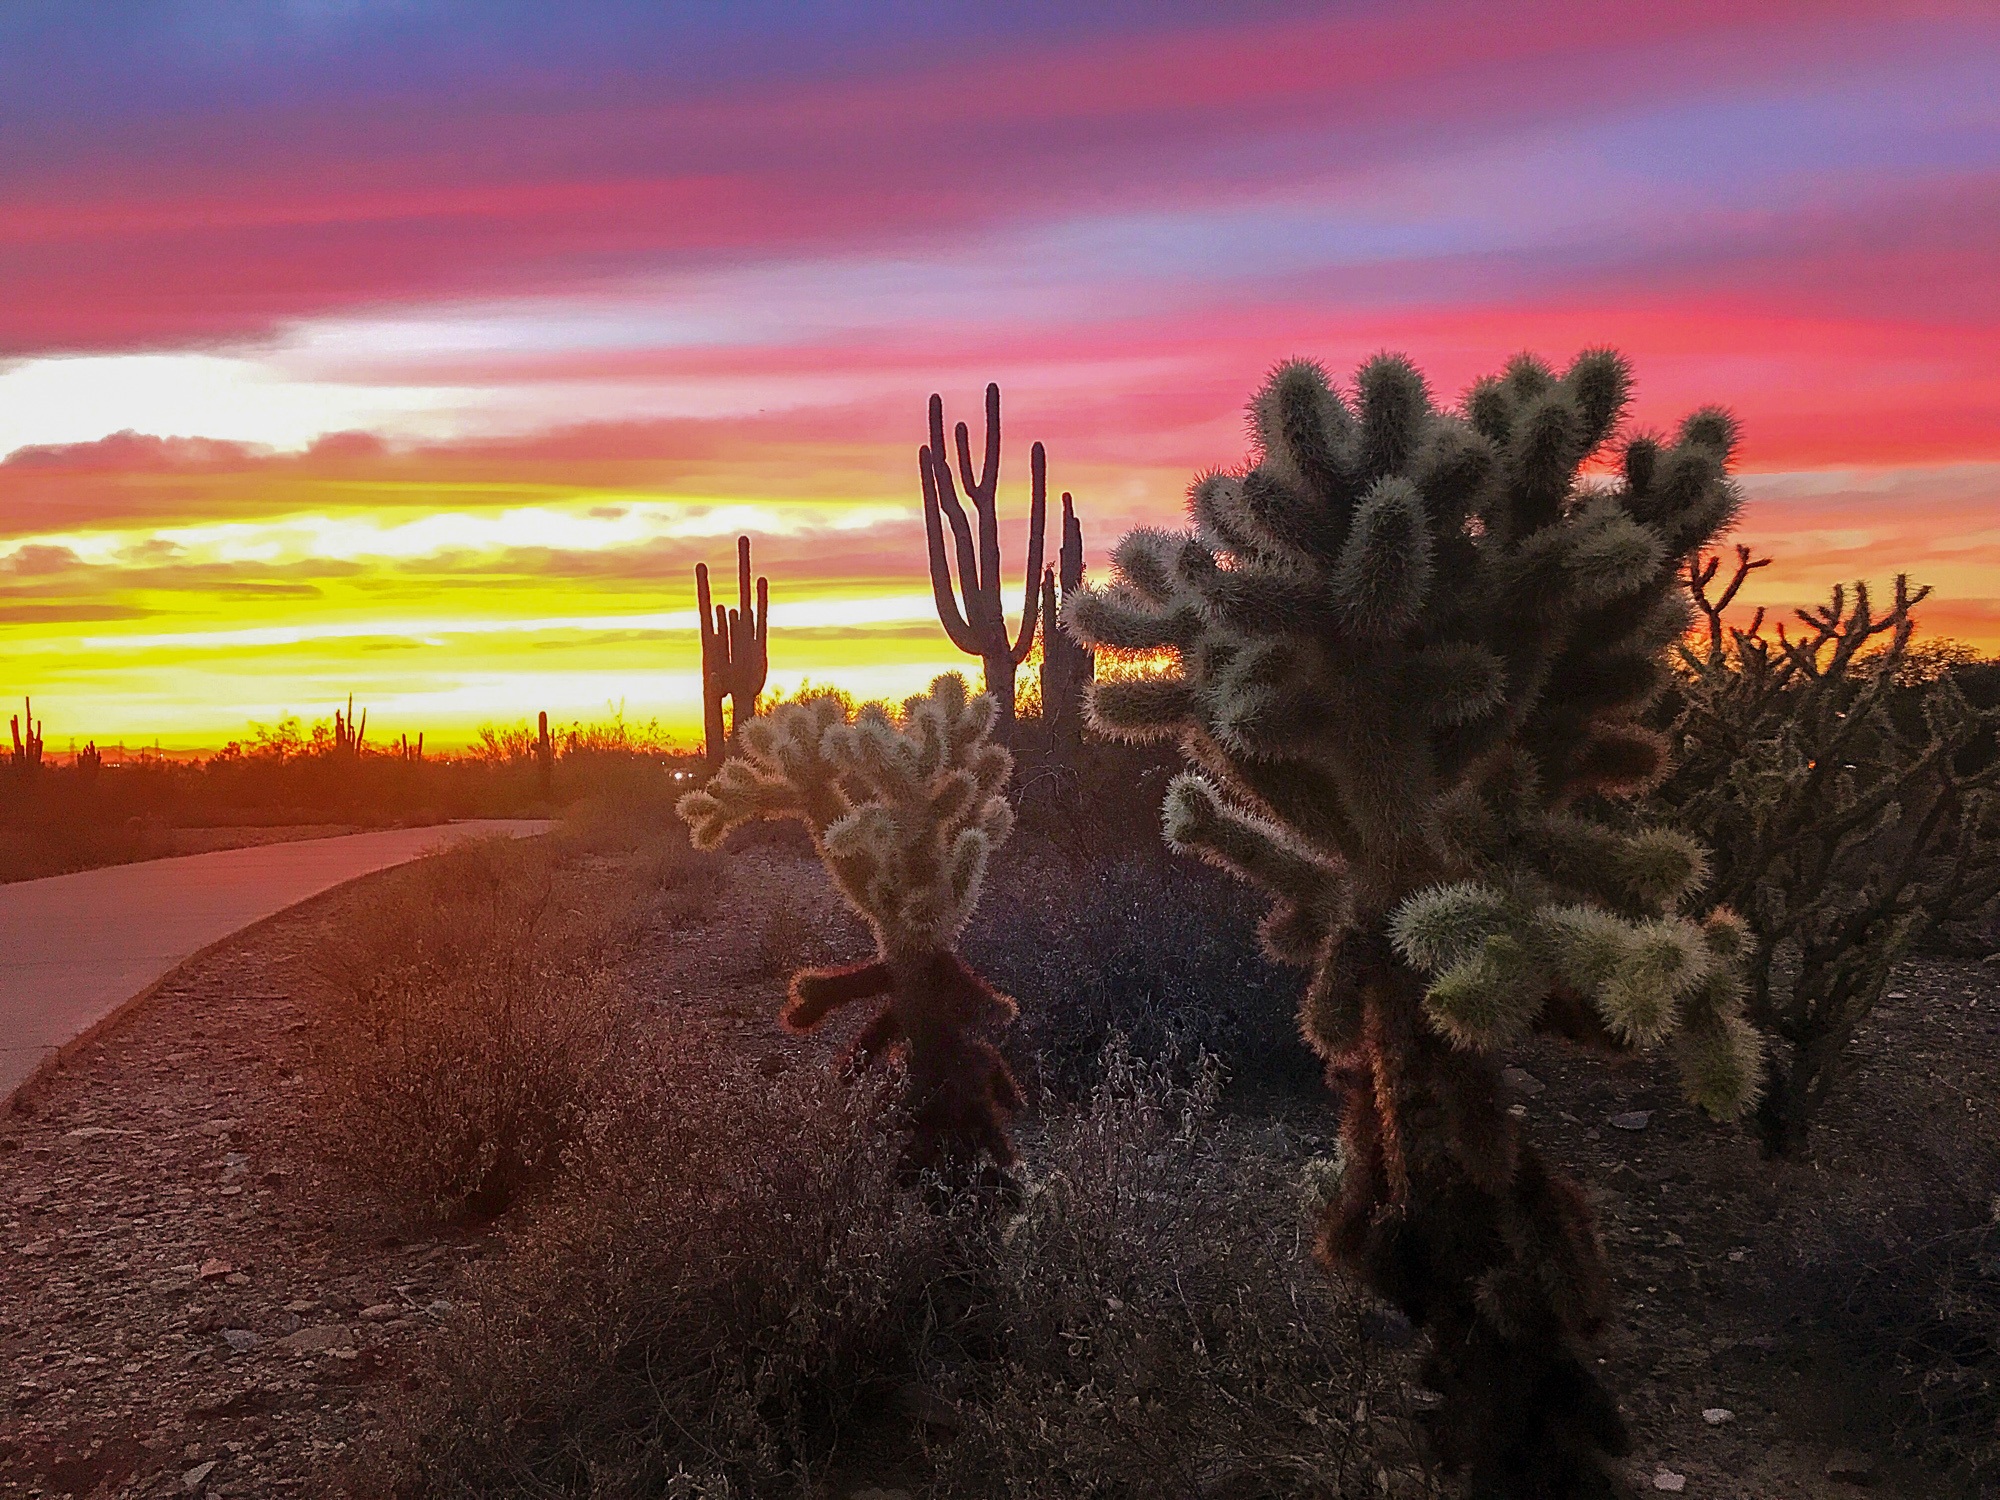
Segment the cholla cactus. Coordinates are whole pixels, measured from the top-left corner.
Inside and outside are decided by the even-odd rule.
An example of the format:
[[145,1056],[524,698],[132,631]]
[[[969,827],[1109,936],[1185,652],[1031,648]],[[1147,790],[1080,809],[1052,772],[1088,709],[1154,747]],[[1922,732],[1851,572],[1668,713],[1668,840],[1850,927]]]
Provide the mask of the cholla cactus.
[[1741,908],[1751,933],[1746,964],[1747,1014],[1767,1043],[1756,1126],[1769,1151],[1796,1150],[1841,1070],[1847,1044],[1889,985],[1892,968],[1914,944],[1937,931],[1987,921],[2000,894],[2000,766],[1977,753],[2000,724],[2000,712],[1973,708],[1948,677],[1905,681],[1916,661],[1914,608],[1929,594],[1898,575],[1885,608],[1862,585],[1833,589],[1830,601],[1767,633],[1762,610],[1734,629],[1724,616],[1749,575],[1765,563],[1740,546],[1729,580],[1712,594],[1721,559],[1713,555],[1690,559],[1685,584],[1705,623],[1705,649],[1681,646],[1675,770],[1653,794],[1658,807],[1711,842],[1717,854],[1708,892]]
[[1164,807],[1167,839],[1268,890],[1274,902],[1261,931],[1273,956],[1311,968],[1300,1023],[1345,1095],[1343,1186],[1321,1225],[1321,1255],[1347,1265],[1434,1334],[1431,1380],[1449,1399],[1438,1433],[1445,1461],[1469,1466],[1479,1497],[1615,1494],[1624,1426],[1583,1347],[1605,1316],[1606,1272],[1580,1193],[1539,1161],[1501,1101],[1494,1050],[1539,1029],[1620,1051],[1661,1041],[1674,1049],[1690,1096],[1721,1117],[1743,1110],[1757,1079],[1756,1044],[1739,1011],[1740,923],[1723,911],[1697,922],[1681,908],[1704,874],[1701,852],[1682,836],[1608,820],[1603,799],[1634,792],[1660,773],[1662,742],[1637,722],[1689,617],[1675,567],[1730,520],[1739,500],[1726,475],[1735,426],[1720,410],[1696,412],[1671,444],[1640,436],[1622,445],[1622,480],[1588,485],[1578,470],[1610,438],[1628,400],[1629,372],[1619,356],[1597,350],[1559,376],[1526,356],[1470,390],[1459,413],[1438,410],[1413,366],[1388,355],[1366,363],[1344,397],[1315,363],[1281,365],[1250,408],[1260,456],[1246,472],[1205,476],[1191,492],[1192,530],[1128,533],[1114,554],[1114,581],[1071,604],[1065,619],[1079,639],[1171,666],[1097,684],[1091,702],[1097,728],[1132,740],[1175,738],[1200,769],[1173,782]]
[[853,711],[832,695],[806,697],[744,726],[743,748],[701,789],[677,803],[698,848],[715,849],[734,827],[762,818],[802,819],[839,891],[868,924],[877,940],[874,960],[846,968],[803,971],[793,977],[784,1022],[794,1030],[809,1030],[850,1001],[886,994],[886,1003],[858,1035],[849,1062],[857,1071],[884,1049],[906,1047],[910,1081],[905,1105],[913,1139],[905,1160],[916,1169],[972,1164],[982,1151],[1004,1168],[1015,1159],[1005,1126],[1021,1102],[1016,1084],[992,1039],[1016,1014],[1015,1002],[993,990],[960,959],[954,946],[977,903],[987,861],[1011,830],[1012,812],[1001,792],[1013,764],[1007,751],[990,740],[998,715],[991,695],[969,698],[963,678],[950,673],[907,701],[898,720],[880,703]]

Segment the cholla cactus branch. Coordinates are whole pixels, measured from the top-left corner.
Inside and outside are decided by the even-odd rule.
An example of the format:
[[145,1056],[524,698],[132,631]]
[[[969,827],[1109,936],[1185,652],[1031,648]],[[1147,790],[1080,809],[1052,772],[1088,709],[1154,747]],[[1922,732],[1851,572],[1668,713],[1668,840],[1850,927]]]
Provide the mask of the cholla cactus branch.
[[[983,659],[985,691],[993,696],[1003,720],[1011,722],[1014,712],[1016,667],[1027,657],[1034,641],[1043,570],[1046,509],[1046,454],[1039,441],[1031,448],[1031,502],[1024,602],[1018,632],[1010,637],[1003,600],[997,505],[1001,435],[999,386],[989,383],[986,392],[986,428],[982,464],[975,478],[967,426],[960,422],[954,431],[960,478],[975,515],[969,520],[956,490],[945,435],[941,396],[933,394],[929,405],[929,442],[918,454],[932,585],[941,621],[955,647]],[[948,522],[959,576],[955,590],[943,535]]]
[[1723,412],[1696,412],[1670,445],[1642,437],[1625,444],[1622,484],[1583,483],[1580,468],[1617,430],[1630,382],[1621,358],[1591,350],[1560,374],[1525,356],[1442,411],[1411,364],[1387,355],[1368,362],[1345,393],[1308,360],[1280,365],[1250,407],[1258,453],[1249,468],[1196,480],[1187,532],[1132,532],[1114,551],[1112,580],[1065,606],[1067,627],[1104,651],[1148,654],[1147,674],[1097,684],[1090,702],[1099,729],[1129,739],[1177,738],[1199,770],[1174,782],[1164,808],[1167,839],[1269,891],[1274,903],[1261,931],[1273,957],[1310,967],[1300,1025],[1344,1091],[1347,1176],[1321,1227],[1321,1254],[1350,1266],[1434,1333],[1431,1381],[1452,1402],[1439,1431],[1483,1498],[1612,1494],[1623,1426],[1584,1346],[1605,1317],[1606,1273],[1581,1195],[1539,1161],[1499,1097],[1495,1050],[1537,1029],[1616,1051],[1661,1043],[1676,1052],[1690,1097],[1725,1118],[1744,1110],[1756,1087],[1756,1041],[1741,1018],[1739,930],[1725,914],[1703,923],[1685,909],[1706,868],[1687,839],[1601,820],[1598,798],[1630,795],[1659,776],[1664,745],[1639,719],[1689,618],[1678,578],[1682,558],[1728,523],[1739,502],[1726,475],[1735,429]]
[[698,848],[713,849],[736,827],[760,819],[793,817],[804,822],[838,891],[867,922],[877,942],[873,961],[842,969],[795,974],[783,1020],[796,1030],[812,1029],[840,1006],[879,995],[887,998],[849,1053],[849,1066],[860,1068],[886,1047],[902,1046],[908,1057],[907,1120],[913,1136],[906,1160],[916,1169],[971,1165],[983,1153],[1004,1168],[1014,1160],[1005,1125],[1020,1103],[1019,1091],[993,1040],[1015,1016],[1015,1002],[988,987],[959,957],[954,947],[978,900],[986,863],[1011,830],[1012,812],[1002,793],[1012,762],[1007,750],[991,742],[998,712],[990,694],[969,698],[962,678],[951,673],[904,703],[899,717],[875,703],[852,712],[833,696],[807,697],[747,726],[741,748],[704,787],[677,803]]

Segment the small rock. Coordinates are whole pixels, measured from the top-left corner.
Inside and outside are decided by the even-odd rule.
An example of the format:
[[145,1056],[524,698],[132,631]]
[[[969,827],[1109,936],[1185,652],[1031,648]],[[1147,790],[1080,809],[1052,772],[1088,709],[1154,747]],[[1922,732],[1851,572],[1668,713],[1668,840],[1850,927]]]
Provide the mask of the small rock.
[[196,1127],[197,1134],[212,1138],[224,1136],[241,1124],[241,1120],[234,1118],[226,1118],[204,1122]]
[[97,1126],[88,1126],[67,1131],[64,1139],[75,1140],[89,1140],[109,1136],[127,1136],[135,1133],[129,1130]]
[[433,1301],[424,1310],[433,1317],[444,1317],[452,1311],[452,1303],[448,1300],[440,1298]]
[[1712,1427],[1724,1425],[1735,1420],[1735,1413],[1728,1408],[1714,1407],[1705,1409],[1701,1413],[1703,1422]]
[[1610,1116],[1607,1122],[1612,1128],[1624,1131],[1635,1132],[1645,1130],[1649,1125],[1652,1111],[1640,1110],[1620,1113]]
[[182,1486],[185,1492],[192,1494],[199,1492],[218,1464],[218,1460],[208,1460],[189,1469],[182,1475]]
[[1685,1474],[1662,1468],[1652,1476],[1652,1488],[1656,1491],[1671,1493],[1679,1493],[1685,1490],[1686,1481]]
[[1502,1069],[1502,1078],[1505,1085],[1520,1094],[1532,1097],[1544,1091],[1547,1086],[1528,1071],[1518,1067],[1510,1066]]
[[221,1337],[231,1350],[238,1353],[250,1352],[262,1343],[262,1337],[252,1330],[237,1328],[227,1328],[221,1331]]
[[1981,962],[1986,965],[2000,965],[2000,950],[1988,955]]
[[352,1347],[355,1335],[345,1326],[337,1324],[309,1326],[276,1341],[276,1346],[291,1352],[310,1353]]
[[209,1258],[201,1263],[198,1269],[199,1278],[206,1281],[224,1278],[232,1274],[235,1268],[227,1261],[217,1258]]
[[1507,1110],[1508,1115],[1515,1119],[1526,1119],[1528,1115],[1528,1108],[1519,1102],[1508,1105]]
[[289,1313],[298,1314],[310,1313],[318,1309],[319,1304],[316,1300],[306,1299],[297,1299],[286,1304],[284,1310]]
[[1747,1258],[1747,1249],[1737,1248],[1727,1252],[1727,1260],[1733,1263],[1741,1263]]
[[226,1285],[235,1286],[248,1286],[251,1279],[248,1274],[240,1271],[233,1271],[222,1278]]
[[385,1322],[397,1317],[401,1310],[399,1304],[383,1302],[364,1307],[359,1315],[365,1322]]
[[1890,991],[1883,997],[1889,1001],[1898,1001],[1908,999],[1908,992],[1899,989]]
[[1856,1451],[1843,1449],[1835,1452],[1829,1460],[1824,1471],[1827,1477],[1836,1481],[1859,1487],[1866,1487],[1873,1484],[1877,1476],[1873,1458]]

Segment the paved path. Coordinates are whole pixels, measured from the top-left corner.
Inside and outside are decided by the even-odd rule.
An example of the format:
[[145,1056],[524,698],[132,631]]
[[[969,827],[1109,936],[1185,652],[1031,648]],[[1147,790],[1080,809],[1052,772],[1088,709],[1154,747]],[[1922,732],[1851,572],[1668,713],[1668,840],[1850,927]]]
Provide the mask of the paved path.
[[45,1058],[101,1021],[195,953],[244,927],[341,883],[465,839],[496,834],[523,836],[544,832],[551,824],[528,820],[486,820],[263,845],[109,867],[0,886],[0,1102],[4,1102]]

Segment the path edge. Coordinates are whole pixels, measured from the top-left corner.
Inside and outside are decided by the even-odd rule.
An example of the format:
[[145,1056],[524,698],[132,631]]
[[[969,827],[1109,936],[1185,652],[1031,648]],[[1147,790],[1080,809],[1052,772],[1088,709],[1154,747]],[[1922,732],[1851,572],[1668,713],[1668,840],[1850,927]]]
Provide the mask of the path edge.
[[[442,850],[438,850],[352,877],[253,921],[187,955],[159,977],[43,1057],[12,1091],[0,1097],[0,1122],[33,1113],[36,1097],[62,1071],[64,1064],[89,1047],[101,1041],[190,966],[206,960],[241,939],[251,936],[273,923],[295,915],[358,884],[403,869]],[[521,838],[546,837],[553,828],[534,834],[523,834]]]

